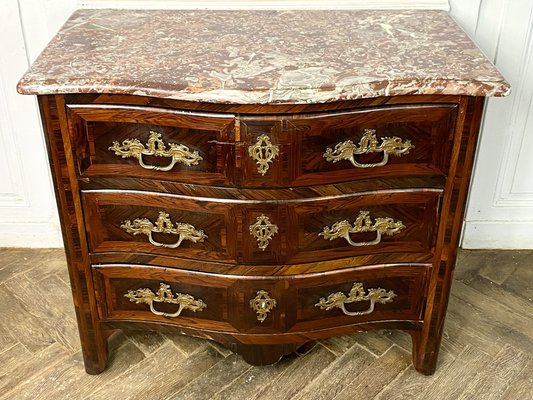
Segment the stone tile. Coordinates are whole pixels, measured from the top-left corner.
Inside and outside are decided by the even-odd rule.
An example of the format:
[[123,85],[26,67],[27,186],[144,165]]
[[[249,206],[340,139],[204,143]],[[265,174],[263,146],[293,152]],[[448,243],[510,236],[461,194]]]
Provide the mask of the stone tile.
[[[282,399],[307,400],[319,400],[332,399],[335,395],[339,393],[354,379],[375,360],[375,356],[366,350],[356,344],[340,357],[328,363],[323,369],[314,368],[311,382],[307,385],[301,385],[302,390],[297,393],[298,385],[293,386],[288,394],[283,391],[283,396],[272,397]],[[280,387],[274,383],[273,386]]]
[[82,356],[81,352],[77,352],[69,358],[56,363],[34,378],[25,382],[17,388],[16,392],[17,400],[30,400],[87,399],[91,393],[107,382],[123,374],[129,367],[137,365],[143,360],[144,356],[140,350],[136,348],[132,343],[126,342],[125,344],[114,351],[110,354],[109,367],[102,373],[98,375],[90,375],[85,373]]
[[411,354],[397,346],[393,345],[389,350],[380,357],[375,359],[354,379],[349,381],[348,383],[338,395],[334,397],[334,400],[340,400],[371,399],[379,393],[381,389],[389,384],[411,364]]
[[213,396],[211,400],[249,400],[254,399],[257,394],[267,385],[291,367],[294,368],[304,357],[290,356],[283,359],[274,365],[262,366],[255,366],[249,369],[230,384],[222,388]]
[[62,267],[64,260],[64,253],[63,249],[38,249],[4,248],[0,248],[0,283],[19,275],[35,269],[35,275],[43,275],[52,274]]
[[50,333],[51,327],[39,316],[39,312],[35,310],[35,302],[33,299],[30,306],[23,302],[3,284],[0,287],[0,314],[5,322],[0,325],[0,344],[3,348],[7,348],[19,342],[25,346],[31,353],[38,353],[54,343],[55,341]]
[[[47,376],[51,368],[58,364],[66,365],[68,357],[72,354],[66,349],[57,343],[54,343],[35,354],[28,351],[23,345],[19,343],[8,350],[0,354],[0,398],[2,398],[2,393],[6,394],[6,398],[14,398],[18,399],[23,390],[19,387],[14,392],[12,389],[25,382],[36,382],[35,376],[39,374],[43,374]],[[9,391],[11,394],[7,395]]]
[[219,391],[232,383],[236,379],[252,367],[248,364],[238,355],[232,354],[217,363],[197,378],[193,380],[179,391],[168,398],[168,400],[174,399],[185,400],[209,400]]
[[509,382],[514,376],[518,376],[527,364],[529,360],[528,356],[522,352],[506,344],[503,349],[488,363],[482,366],[479,374],[469,381],[463,391],[453,400],[468,400],[477,397],[486,400],[493,400],[500,399],[505,391],[509,387]]
[[381,355],[389,349],[394,344],[383,331],[371,331],[367,332],[358,332],[351,335],[329,338],[320,342],[335,354],[339,356],[343,354],[356,344],[358,344],[377,356]]
[[30,281],[25,276],[21,275],[15,279],[8,280],[5,284],[14,302],[16,300],[25,311],[24,315],[32,315],[32,320],[36,322],[37,327],[40,327],[44,335],[49,337],[48,341],[56,341],[60,343],[74,351],[78,351],[80,347],[78,331],[72,305],[72,298],[69,289],[65,286],[63,282],[53,276],[48,276],[43,279],[42,283],[36,284]]
[[151,354],[162,346],[168,339],[164,336],[157,332],[147,331],[129,331],[124,333],[127,339],[131,341],[134,344],[147,356]]
[[447,368],[446,374],[440,374],[438,377],[431,379],[431,383],[428,382],[423,391],[419,394],[417,398],[422,399],[433,399],[438,398],[443,400],[447,399],[452,400],[456,400],[466,385],[468,385],[492,359],[492,358],[479,349],[469,346],[467,346],[463,352],[458,356],[454,363]]
[[[428,387],[433,385],[440,380],[444,380],[453,375],[455,370],[466,364],[467,357],[463,357],[466,354],[474,356],[480,351],[470,347],[462,353],[457,359],[451,355],[447,353],[440,354],[439,364],[435,373],[431,376],[425,376],[416,371],[412,365],[399,374],[390,384],[386,386],[375,396],[375,400],[427,400],[433,398],[421,396]],[[454,365],[455,360],[459,360],[458,364]],[[453,388],[454,383],[448,381]],[[442,397],[432,397],[440,400]],[[485,357],[489,358],[485,353]]]
[[321,346],[317,346],[314,351],[310,352],[284,371],[283,373],[263,387],[254,398],[256,400],[282,400],[297,399],[296,394],[305,388],[322,374],[325,369],[336,359],[328,350]]
[[514,376],[509,379],[507,388],[503,394],[501,400],[533,399],[533,375],[531,371],[533,370],[533,357],[530,357],[528,363],[524,365],[522,371],[518,375]]
[[207,340],[200,338],[188,336],[181,334],[165,334],[166,338],[181,352],[186,356],[191,354],[201,348],[209,347],[209,343]]
[[221,355],[213,349],[209,347],[199,350],[189,357],[185,357],[179,350],[170,343],[166,343],[156,351],[130,368],[118,377],[108,381],[89,396],[91,400],[107,400],[118,395],[123,399],[133,400],[138,399],[165,399],[176,393],[196,378],[202,374],[222,359]]

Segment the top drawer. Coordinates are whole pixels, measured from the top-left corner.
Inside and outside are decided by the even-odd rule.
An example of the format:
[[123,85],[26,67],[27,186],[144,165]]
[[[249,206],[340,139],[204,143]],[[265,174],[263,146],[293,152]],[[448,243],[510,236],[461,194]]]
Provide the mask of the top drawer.
[[368,108],[350,111],[318,114],[297,114],[290,116],[257,116],[243,117],[241,121],[241,136],[248,150],[244,158],[243,185],[248,186],[302,186],[344,182],[359,179],[414,175],[446,175],[453,136],[457,104],[419,104]]
[[129,177],[228,187],[289,187],[331,184],[363,179],[421,175],[446,175],[449,164],[457,106],[453,104],[417,104],[361,108],[356,110],[315,114],[258,115],[204,114],[159,108],[119,105],[67,105],[67,112],[74,159],[77,163],[78,174],[83,178],[94,176]]
[[202,184],[233,186],[234,147],[234,115],[201,114],[156,108],[103,105],[94,106],[80,105],[68,105],[67,110],[69,128],[75,151],[74,158],[77,162],[78,172],[81,177],[99,176],[125,176]]

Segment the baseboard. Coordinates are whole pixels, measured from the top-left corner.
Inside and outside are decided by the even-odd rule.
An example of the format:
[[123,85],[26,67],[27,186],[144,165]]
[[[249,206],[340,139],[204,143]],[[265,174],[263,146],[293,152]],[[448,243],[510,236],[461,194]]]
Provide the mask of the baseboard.
[[467,249],[533,249],[533,221],[518,222],[512,221],[470,221],[465,223],[463,233],[461,247]]
[[38,248],[59,248],[63,247],[63,242],[59,225],[53,222],[40,222],[12,223],[2,222],[0,225],[0,247],[15,247]]

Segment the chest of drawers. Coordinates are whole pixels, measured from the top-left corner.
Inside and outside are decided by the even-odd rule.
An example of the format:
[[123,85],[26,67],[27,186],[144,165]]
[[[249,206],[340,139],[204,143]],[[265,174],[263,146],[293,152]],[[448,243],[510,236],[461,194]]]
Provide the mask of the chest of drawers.
[[[400,329],[409,332],[413,340],[413,362],[419,372],[430,374],[435,368],[484,100],[487,94],[503,95],[509,90],[506,83],[489,64],[481,66],[492,74],[483,81],[454,79],[454,91],[444,81],[417,88],[417,94],[407,85],[381,91],[377,81],[368,94],[334,95],[324,100],[327,87],[313,91],[295,83],[287,97],[263,99],[264,81],[253,87],[243,78],[240,101],[235,100],[235,88],[227,92],[180,88],[178,67],[170,90],[160,75],[156,86],[141,79],[128,87],[120,79],[120,64],[102,62],[82,82],[70,68],[60,71],[45,67],[54,53],[68,47],[59,65],[73,65],[84,49],[71,50],[76,41],[90,44],[91,51],[114,41],[100,28],[110,21],[160,21],[166,18],[185,18],[178,12],[78,11],[18,86],[21,92],[38,94],[59,208],[86,369],[90,373],[100,373],[107,365],[107,337],[118,328],[175,331],[219,341],[258,366],[273,363],[308,341],[370,329]],[[278,14],[205,12],[185,15],[190,19],[217,16],[236,23]],[[367,12],[369,16],[412,20],[417,15]],[[313,18],[355,14],[301,13],[295,14]],[[454,27],[458,41],[468,40]],[[94,78],[95,70],[103,70],[105,77]]]

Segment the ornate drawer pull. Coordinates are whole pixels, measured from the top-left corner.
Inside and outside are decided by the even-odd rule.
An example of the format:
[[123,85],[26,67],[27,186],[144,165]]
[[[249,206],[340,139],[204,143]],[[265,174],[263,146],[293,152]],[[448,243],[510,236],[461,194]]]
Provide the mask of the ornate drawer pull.
[[[349,160],[356,168],[371,168],[386,165],[388,161],[389,154],[400,156],[408,153],[410,149],[414,147],[409,140],[402,141],[400,137],[385,137],[381,138],[382,142],[378,146],[378,141],[375,134],[376,130],[372,129],[365,129],[362,137],[357,146],[350,140],[336,144],[335,149],[327,148],[323,156],[327,161],[335,163],[342,160]],[[372,163],[364,164],[360,163],[355,160],[355,155],[374,153],[383,152],[383,159],[378,163]]]
[[[346,220],[341,221],[334,223],[331,227],[327,226],[318,235],[330,240],[333,240],[339,238],[343,238],[352,246],[367,246],[379,244],[383,234],[391,236],[401,231],[405,227],[401,221],[395,221],[389,217],[384,218],[380,217],[376,218],[373,224],[368,211],[360,211],[358,216],[354,222],[353,226]],[[367,232],[376,232],[376,239],[369,242],[353,242],[350,237],[350,234],[355,233],[364,233]]]
[[[115,152],[115,154],[123,158],[136,157],[141,167],[151,170],[164,171],[170,171],[176,163],[181,163],[188,166],[197,165],[203,159],[198,153],[198,151],[192,151],[185,145],[173,143],[169,143],[169,149],[167,149],[165,144],[161,138],[161,134],[150,130],[150,134],[146,146],[137,139],[125,139],[121,145],[116,140],[109,149]],[[171,163],[164,167],[160,166],[148,165],[144,163],[142,155],[164,157],[171,158]]]
[[254,299],[250,300],[250,306],[257,314],[257,320],[262,323],[267,318],[267,314],[273,310],[277,305],[276,300],[270,297],[268,292],[263,290],[257,291],[257,295]]
[[[135,290],[130,290],[123,296],[128,298],[132,302],[139,304],[144,303],[150,305],[150,310],[153,314],[168,317],[178,317],[183,310],[189,310],[195,312],[204,310],[207,306],[201,299],[194,299],[194,297],[188,294],[176,293],[174,296],[168,284],[161,283],[156,295],[150,288],[143,288]],[[179,304],[179,309],[174,313],[167,313],[155,310],[154,306],[154,302],[175,304]]]
[[267,135],[263,134],[257,138],[256,143],[248,148],[249,155],[256,163],[258,165],[257,170],[261,175],[265,175],[269,168],[269,164],[278,156],[279,152],[279,147],[271,143],[270,139]]
[[249,227],[250,234],[256,239],[258,243],[258,247],[263,251],[268,247],[270,241],[278,231],[278,226],[271,223],[268,217],[263,214],[256,218],[256,222]]
[[[385,289],[377,288],[368,289],[368,293],[366,294],[362,283],[356,282],[355,281],[347,297],[343,292],[332,293],[327,298],[321,298],[315,306],[325,310],[330,310],[334,308],[340,308],[345,315],[352,316],[357,316],[366,315],[372,313],[374,310],[375,303],[379,303],[384,304],[392,301],[396,294],[391,290],[387,292]],[[370,301],[370,305],[368,309],[364,311],[360,311],[350,312],[346,310],[345,305],[346,304],[362,301]]]
[[[159,216],[154,225],[148,218],[139,218],[134,220],[133,223],[129,220],[124,221],[120,227],[125,230],[125,231],[134,235],[142,234],[147,235],[150,243],[156,246],[171,248],[176,248],[180,246],[183,240],[189,240],[195,243],[204,241],[204,239],[208,237],[203,230],[197,230],[193,225],[185,223],[177,223],[174,225],[170,219],[169,214],[163,211],[159,211]],[[179,237],[177,242],[170,244],[159,243],[152,238],[152,233],[162,233],[178,235]]]

